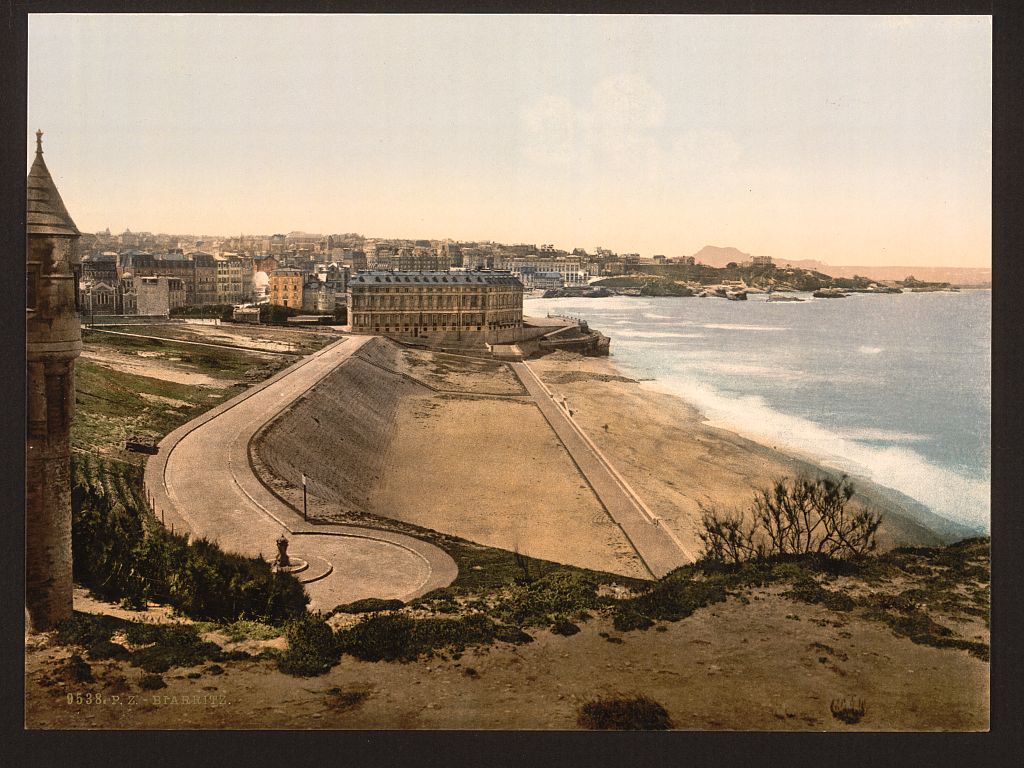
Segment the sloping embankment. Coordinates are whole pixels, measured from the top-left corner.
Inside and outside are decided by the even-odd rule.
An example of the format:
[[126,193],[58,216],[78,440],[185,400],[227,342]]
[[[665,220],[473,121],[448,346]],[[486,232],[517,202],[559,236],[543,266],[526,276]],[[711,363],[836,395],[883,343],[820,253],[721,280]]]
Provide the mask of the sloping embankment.
[[300,487],[303,473],[307,476],[309,492],[353,510],[367,511],[367,501],[379,481],[392,434],[398,404],[403,395],[423,390],[409,380],[378,367],[396,369],[400,348],[388,340],[378,338],[368,342],[346,362],[280,415],[256,436],[252,447],[257,459],[276,476]]

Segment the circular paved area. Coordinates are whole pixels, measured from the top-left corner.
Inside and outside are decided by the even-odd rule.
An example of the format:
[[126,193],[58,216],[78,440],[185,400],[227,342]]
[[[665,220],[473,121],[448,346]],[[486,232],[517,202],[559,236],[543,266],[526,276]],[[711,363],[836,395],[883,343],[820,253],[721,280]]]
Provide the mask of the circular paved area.
[[158,517],[175,530],[214,541],[227,551],[272,559],[276,554],[275,540],[283,533],[290,534],[289,552],[315,563],[319,558],[330,564],[330,573],[305,585],[314,609],[328,610],[338,604],[368,597],[409,599],[452,582],[457,574],[457,566],[446,553],[432,545],[409,536],[357,526],[306,524],[296,512],[267,490],[253,473],[248,458],[248,444],[256,432],[343,362],[366,341],[367,337],[349,337],[329,346],[172,432],[160,442],[159,453],[148,460],[144,477]]

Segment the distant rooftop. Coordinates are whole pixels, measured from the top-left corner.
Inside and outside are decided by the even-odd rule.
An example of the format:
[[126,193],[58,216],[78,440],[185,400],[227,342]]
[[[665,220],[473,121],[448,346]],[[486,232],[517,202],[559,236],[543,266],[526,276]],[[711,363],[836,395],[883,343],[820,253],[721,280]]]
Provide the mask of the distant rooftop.
[[371,271],[359,273],[350,279],[349,284],[378,284],[387,283],[410,284],[464,284],[521,285],[520,281],[509,273],[467,272],[400,272]]

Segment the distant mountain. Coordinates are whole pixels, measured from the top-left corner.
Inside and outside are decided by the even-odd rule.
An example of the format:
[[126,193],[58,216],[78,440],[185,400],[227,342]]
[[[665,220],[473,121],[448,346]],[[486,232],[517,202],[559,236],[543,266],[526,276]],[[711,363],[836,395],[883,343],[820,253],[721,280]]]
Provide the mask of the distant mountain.
[[741,263],[744,261],[748,261],[752,258],[751,254],[745,253],[734,247],[722,247],[706,245],[694,255],[695,262],[719,268],[724,267],[731,262]]
[[[741,263],[749,262],[753,256],[734,247],[723,247],[706,245],[694,255],[695,262],[719,268],[724,267],[731,262]],[[773,257],[774,264],[781,266],[790,265],[790,266],[809,270],[825,271],[826,264],[816,260],[789,260]]]

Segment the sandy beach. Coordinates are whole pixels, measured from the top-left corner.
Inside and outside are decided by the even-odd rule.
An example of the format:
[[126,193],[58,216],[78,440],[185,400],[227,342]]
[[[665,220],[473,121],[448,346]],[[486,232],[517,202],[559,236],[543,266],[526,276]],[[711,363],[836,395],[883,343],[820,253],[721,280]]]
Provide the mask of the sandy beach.
[[[310,480],[311,504],[327,517],[366,513],[415,525],[538,558],[630,576],[644,576],[643,563],[548,422],[507,366],[494,361],[404,349],[383,339],[373,343],[270,425],[258,440],[253,454],[269,482],[286,497],[300,495],[299,479],[303,471]],[[699,535],[702,509],[737,510],[748,508],[755,491],[782,477],[820,471],[805,459],[790,456],[707,424],[697,410],[676,396],[660,393],[622,374],[611,359],[558,353],[528,363],[558,398],[565,398],[577,423],[690,554],[703,550]],[[857,479],[858,500],[879,508],[885,517],[879,538],[880,547],[940,544],[942,536],[924,526],[896,495]]]
[[[679,397],[658,391],[647,383],[628,378],[614,365],[614,358],[598,358],[558,353],[529,363],[559,397],[564,396],[574,411],[574,418],[625,475],[649,506],[664,518],[685,541],[700,549],[698,531],[703,508],[731,511],[748,509],[755,491],[769,486],[775,478],[803,474],[814,476],[824,471],[810,457],[789,455],[707,423],[700,411]],[[918,522],[923,512],[912,500],[863,478],[852,478],[859,502],[879,508],[886,520],[879,532],[879,547],[885,549],[903,545],[934,545],[944,542],[939,533]]]

